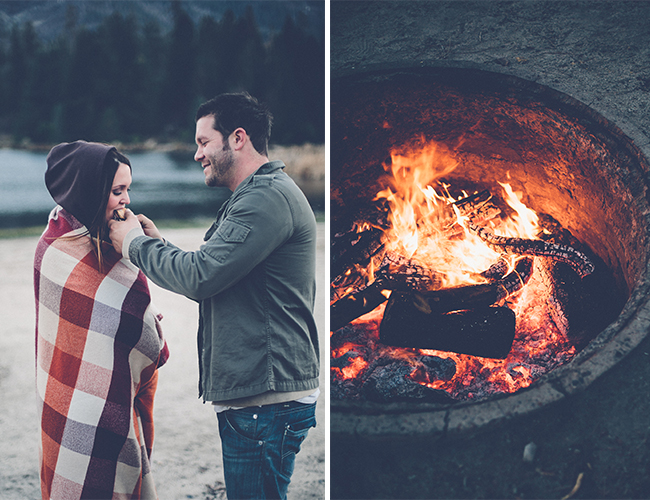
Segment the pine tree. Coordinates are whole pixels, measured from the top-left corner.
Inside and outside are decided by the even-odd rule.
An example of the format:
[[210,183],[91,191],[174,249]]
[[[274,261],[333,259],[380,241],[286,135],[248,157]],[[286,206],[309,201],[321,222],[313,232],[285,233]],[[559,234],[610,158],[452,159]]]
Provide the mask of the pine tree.
[[200,103],[220,93],[246,90],[268,104],[275,116],[274,141],[283,143],[322,142],[324,138],[324,40],[310,36],[306,16],[287,17],[280,32],[268,41],[264,41],[252,6],[248,5],[239,18],[229,9],[218,20],[210,16],[204,16],[196,27],[179,0],[170,0],[173,28],[165,34],[153,19],[141,27],[132,12],[126,15],[115,11],[92,30],[79,24],[79,4],[66,4],[64,33],[46,44],[40,41],[32,24],[27,22],[0,33],[0,134],[12,134],[17,141],[27,138],[37,142],[56,142],[80,139],[104,141],[135,141],[151,137],[167,140],[193,140],[194,112]]

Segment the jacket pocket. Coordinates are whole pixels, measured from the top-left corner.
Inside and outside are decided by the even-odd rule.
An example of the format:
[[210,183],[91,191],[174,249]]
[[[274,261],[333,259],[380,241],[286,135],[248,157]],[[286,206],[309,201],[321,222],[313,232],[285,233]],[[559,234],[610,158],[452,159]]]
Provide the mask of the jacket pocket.
[[221,264],[225,263],[233,250],[243,243],[246,239],[251,229],[251,227],[241,222],[231,219],[226,219],[219,224],[214,235],[211,239],[212,243],[208,242],[204,250]]
[[239,243],[244,242],[251,229],[250,227],[243,223],[232,219],[226,219],[221,223],[217,229],[216,234],[222,238],[225,242],[232,243]]

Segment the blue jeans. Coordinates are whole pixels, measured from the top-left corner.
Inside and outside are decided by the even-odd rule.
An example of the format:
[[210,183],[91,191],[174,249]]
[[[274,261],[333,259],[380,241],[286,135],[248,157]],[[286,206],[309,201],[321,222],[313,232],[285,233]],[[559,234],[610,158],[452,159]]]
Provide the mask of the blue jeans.
[[294,469],[295,457],[310,428],[316,426],[315,411],[316,403],[308,404],[290,402],[225,411],[218,413],[219,429],[222,445],[222,451],[227,495],[229,500],[253,499],[257,500],[274,499],[286,499],[287,490]]

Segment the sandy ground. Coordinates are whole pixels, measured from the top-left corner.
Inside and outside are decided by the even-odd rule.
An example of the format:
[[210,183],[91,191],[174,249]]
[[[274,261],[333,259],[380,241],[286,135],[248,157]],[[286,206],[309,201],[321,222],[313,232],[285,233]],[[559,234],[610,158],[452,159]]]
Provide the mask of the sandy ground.
[[[198,370],[196,353],[197,305],[191,301],[151,285],[153,299],[164,315],[163,327],[171,352],[170,361],[161,369],[155,409],[156,434],[153,455],[153,467],[160,500],[199,499],[225,499],[220,443],[215,414],[211,406],[202,404],[197,397]],[[34,374],[34,305],[32,282],[32,262],[37,237],[0,240],[0,302],[2,323],[0,330],[0,496],[4,500],[28,500],[40,498],[38,475],[38,424],[35,413]],[[318,426],[311,430],[297,459],[295,472],[289,490],[289,499],[322,499],[325,495],[325,398],[321,395],[317,408]],[[319,223],[318,258],[318,289],[316,317],[322,344],[326,345],[325,323],[324,224]],[[204,229],[176,229],[162,232],[168,239],[183,249],[194,250],[201,244]],[[321,388],[326,379],[321,373]]]

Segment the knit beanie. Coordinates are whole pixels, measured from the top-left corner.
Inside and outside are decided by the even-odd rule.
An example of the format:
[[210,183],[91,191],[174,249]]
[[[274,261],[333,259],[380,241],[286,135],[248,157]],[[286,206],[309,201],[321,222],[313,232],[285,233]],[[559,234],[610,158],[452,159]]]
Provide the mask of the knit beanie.
[[54,201],[71,214],[85,226],[89,228],[102,203],[103,171],[105,160],[108,153],[116,148],[110,145],[81,141],[70,143],[63,143],[52,148],[47,157],[47,169],[45,175],[46,186]]

